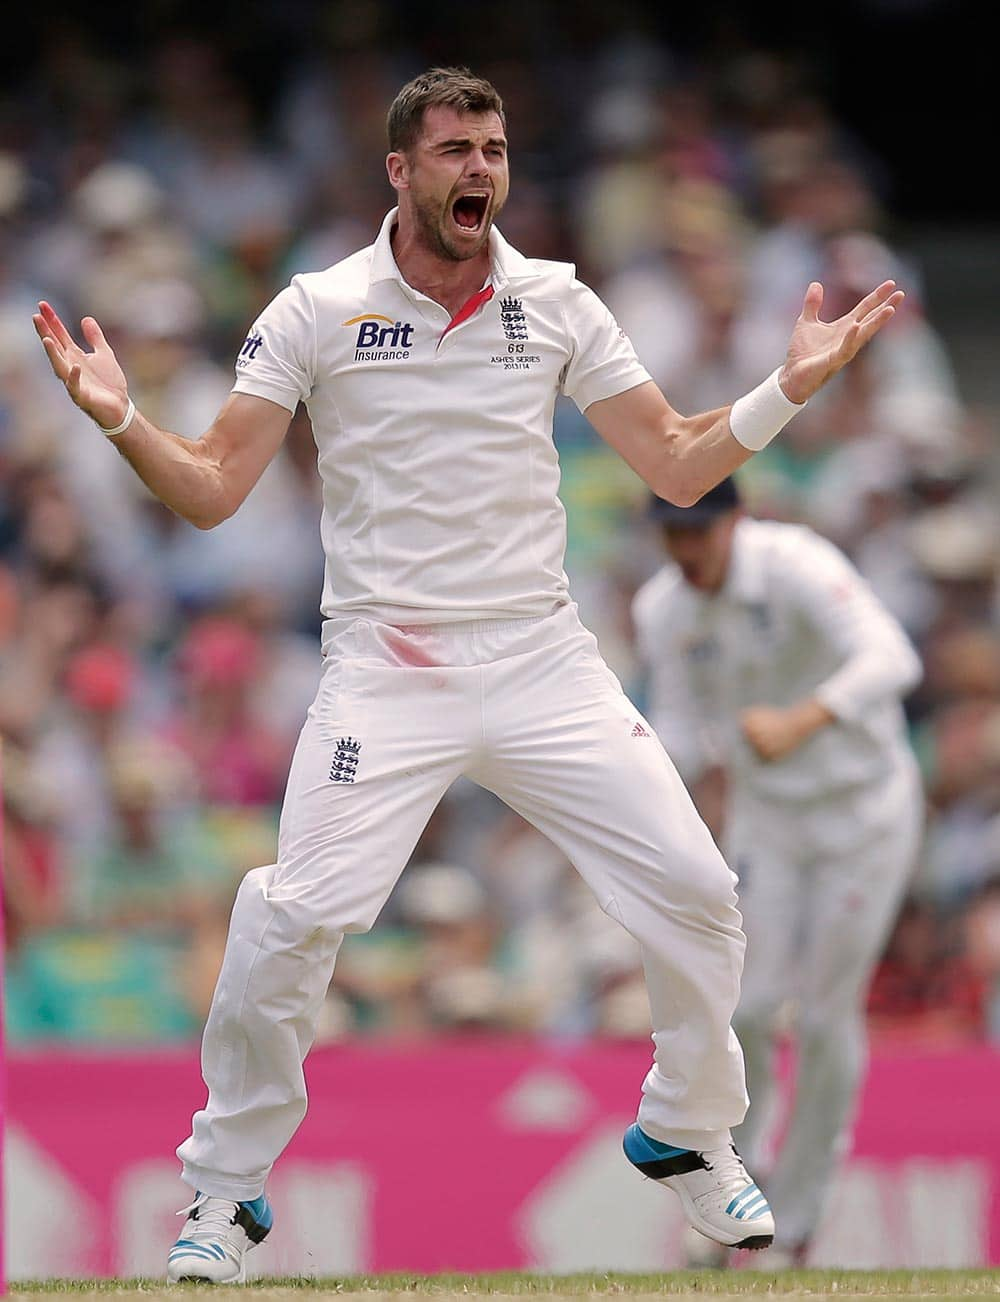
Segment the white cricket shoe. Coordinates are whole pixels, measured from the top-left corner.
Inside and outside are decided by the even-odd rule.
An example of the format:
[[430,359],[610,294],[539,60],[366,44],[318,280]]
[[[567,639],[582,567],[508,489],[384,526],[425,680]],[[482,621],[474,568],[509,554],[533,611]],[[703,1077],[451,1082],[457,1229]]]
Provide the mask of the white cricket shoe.
[[246,1252],[267,1237],[273,1222],[272,1208],[263,1195],[255,1200],[238,1202],[198,1193],[193,1203],[177,1214],[189,1214],[180,1236],[168,1254],[167,1279],[170,1284],[188,1279],[206,1283],[244,1283],[246,1279]]
[[672,1189],[680,1199],[689,1224],[706,1237],[726,1246],[754,1250],[768,1247],[773,1241],[775,1229],[774,1220],[766,1198],[751,1178],[734,1146],[698,1152],[665,1144],[646,1135],[636,1123],[625,1132],[623,1145],[626,1156],[645,1176]]

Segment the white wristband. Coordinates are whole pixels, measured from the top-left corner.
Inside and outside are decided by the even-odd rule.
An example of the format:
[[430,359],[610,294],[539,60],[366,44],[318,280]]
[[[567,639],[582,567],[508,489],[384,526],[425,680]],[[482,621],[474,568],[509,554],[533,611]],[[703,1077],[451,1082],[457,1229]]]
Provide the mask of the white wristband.
[[120,424],[112,428],[107,429],[99,425],[97,426],[101,433],[108,437],[113,437],[124,432],[132,422],[136,413],[136,407],[133,400],[129,397],[128,404],[124,418]]
[[796,404],[785,396],[778,381],[779,367],[760,385],[734,402],[730,412],[730,429],[735,439],[744,447],[751,451],[759,451],[773,439],[795,414],[807,404]]

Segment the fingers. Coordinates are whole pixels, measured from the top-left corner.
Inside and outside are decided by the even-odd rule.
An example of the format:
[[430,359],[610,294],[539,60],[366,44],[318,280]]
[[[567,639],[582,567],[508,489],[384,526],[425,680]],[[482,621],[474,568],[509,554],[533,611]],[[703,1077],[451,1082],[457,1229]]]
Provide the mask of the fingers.
[[895,314],[897,304],[889,302],[868,315],[864,320],[856,325],[856,341],[855,352],[872,338],[878,331],[882,329]]
[[874,310],[876,310],[892,296],[901,302],[904,295],[901,291],[895,291],[895,281],[887,280],[880,285],[859,302],[849,315],[857,322],[863,321],[866,316]]
[[[897,289],[894,281],[888,279],[859,301],[853,310],[845,315],[841,320],[867,324],[867,319],[887,306],[894,308],[899,306],[905,297],[904,291]],[[824,295],[823,285],[818,282],[811,282],[805,296],[801,318],[808,322],[818,322]],[[879,317],[880,324],[884,324],[886,319]]]
[[86,341],[94,351],[108,348],[107,342],[100,326],[95,318],[89,316],[83,318],[81,322],[81,330]]
[[818,321],[818,313],[822,306],[824,294],[823,286],[818,282],[810,282],[806,292],[800,319],[810,322]]
[[42,343],[51,366],[58,378],[65,383],[70,371],[70,365],[58,343],[50,335],[42,335]]
[[82,368],[80,362],[71,362],[66,350],[52,334],[47,320],[37,313],[33,318],[33,322],[54,373],[64,383],[71,398],[79,405],[82,382]]
[[47,339],[61,356],[65,350],[52,333],[50,328],[45,319],[41,314],[34,314],[32,320],[35,330],[43,344],[43,346]]
[[40,313],[50,333],[57,341],[63,349],[73,346],[74,342],[58,315],[48,302],[43,300],[39,302]]
[[45,336],[42,341],[48,358],[55,374],[65,385],[68,395],[76,405],[86,410],[82,398],[82,367],[80,363],[70,363],[65,353],[51,336]]
[[37,333],[44,346],[45,340],[49,339],[61,354],[62,348],[57,342],[51,334],[49,328],[41,314],[34,314],[32,318],[32,323]]
[[[840,336],[833,353],[835,369],[839,369],[850,361],[892,318],[905,297],[904,291],[893,289],[893,282],[885,282],[863,300],[855,311],[832,324],[831,328],[839,332]],[[862,317],[856,316],[863,306],[873,304]]]
[[78,404],[81,392],[82,374],[82,369],[79,363],[70,363],[65,353],[51,336],[45,336],[42,341],[48,358],[54,372],[65,385],[72,400]]
[[897,290],[891,294],[882,304],[876,306],[868,313],[863,317],[857,319],[862,328],[866,326],[869,318],[880,315],[888,308],[893,312],[903,302],[905,295],[903,291]]

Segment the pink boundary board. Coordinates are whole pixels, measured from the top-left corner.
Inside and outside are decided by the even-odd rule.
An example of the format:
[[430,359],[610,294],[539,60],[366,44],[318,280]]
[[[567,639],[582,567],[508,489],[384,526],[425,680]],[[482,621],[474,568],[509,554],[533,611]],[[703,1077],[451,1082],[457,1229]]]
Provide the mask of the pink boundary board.
[[[518,1234],[516,1208],[590,1133],[634,1111],[650,1054],[644,1043],[559,1046],[511,1040],[465,1039],[416,1044],[347,1045],[316,1050],[308,1062],[311,1109],[287,1156],[310,1162],[354,1162],[371,1173],[374,1192],[370,1265],[376,1270],[489,1270],[526,1266],[525,1248]],[[8,1063],[9,1115],[101,1207],[109,1206],[116,1183],[129,1165],[169,1155],[187,1132],[191,1112],[205,1098],[195,1051],[113,1055],[58,1052],[13,1056]],[[936,1054],[904,1050],[873,1057],[855,1131],[853,1156],[892,1164],[915,1157],[978,1160],[989,1171],[987,1253],[990,1263],[1000,1262],[1000,1052],[986,1048]],[[513,1125],[503,1103],[518,1082],[541,1070],[578,1084],[584,1102],[571,1125]],[[94,1244],[93,1272],[111,1273],[113,1244]]]

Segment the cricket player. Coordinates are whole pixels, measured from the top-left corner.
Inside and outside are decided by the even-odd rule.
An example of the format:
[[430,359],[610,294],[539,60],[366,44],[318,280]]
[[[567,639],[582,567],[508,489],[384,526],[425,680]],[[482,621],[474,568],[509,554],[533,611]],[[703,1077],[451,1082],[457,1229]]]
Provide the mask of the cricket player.
[[277,450],[300,401],[311,415],[323,488],[323,676],[291,763],[275,863],[249,872],[240,886],[202,1050],[208,1100],[178,1152],[195,1197],[168,1266],[169,1279],[243,1280],[245,1252],[272,1224],[264,1181],[307,1109],[303,1067],[343,935],[371,928],[435,805],[462,773],[492,791],[553,840],[643,949],[656,1049],[625,1151],[640,1171],[676,1190],[692,1225],[725,1244],[765,1245],[774,1235],[771,1213],[730,1142],[746,1108],[744,1064],[730,1021],[738,1000],[744,943],[732,875],[662,747],[603,662],[567,591],[563,562],[566,533],[551,426],[556,395],[568,394],[657,495],[689,505],[747,460],[892,317],[903,293],[885,281],[837,321],[821,321],[822,286],[811,284],[781,367],[732,406],[686,418],[670,407],[604,305],[567,264],[529,259],[510,246],[494,226],[510,184],[504,111],[496,89],[462,69],[434,69],[404,86],[389,109],[387,173],[397,199],[372,244],[324,272],[295,277],[254,322],[236,361],[235,389],[208,430],[195,442],[158,428],[133,407],[125,376],[95,319],[83,318],[81,347],[45,302],[33,320],[57,377],[161,502],[205,530],[235,512]]
[[790,1120],[766,1186],[778,1227],[771,1260],[803,1261],[847,1132],[863,1071],[865,1048],[864,1004],[870,975],[890,928],[917,851],[923,817],[922,785],[905,734],[901,699],[920,681],[921,663],[902,629],[836,547],[803,526],[750,519],[743,514],[733,479],[726,479],[691,507],[653,500],[670,562],[637,593],[633,619],[649,675],[652,724],[675,764],[696,793],[722,766],[727,780],[722,846],[736,874],[747,949],[736,1027],[745,1054],[751,1106],[736,1139],[752,1169],[767,1169],[763,1151],[777,1098],[773,1049],[776,1016],[792,1000],[796,1005],[797,1082]]

